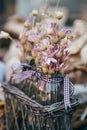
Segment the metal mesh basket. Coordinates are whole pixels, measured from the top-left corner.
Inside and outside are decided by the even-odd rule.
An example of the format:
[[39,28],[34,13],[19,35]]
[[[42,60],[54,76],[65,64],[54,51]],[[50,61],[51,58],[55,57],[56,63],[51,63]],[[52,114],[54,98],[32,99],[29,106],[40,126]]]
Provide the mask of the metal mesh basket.
[[[71,119],[72,113],[78,104],[77,100],[71,99],[70,98],[70,102],[71,108],[69,108],[65,109],[65,104],[64,99],[66,99],[68,101],[66,97],[67,97],[65,94],[64,96],[64,90],[66,95],[66,92],[68,95],[68,98],[72,96],[73,92],[73,87],[70,81],[64,82],[65,76],[60,74],[46,75],[42,73],[43,72],[37,69],[39,68],[35,69],[34,67],[32,68],[28,65],[24,65],[22,69],[23,69],[21,73],[21,71],[16,71],[16,73],[14,73],[9,83],[6,83],[2,84],[3,89],[4,87],[5,99],[5,113],[7,130],[53,130],[72,130]],[[69,91],[68,90],[64,88],[64,84],[67,89],[67,86]],[[68,86],[67,85],[68,82]]]
[[72,113],[75,109],[78,104],[77,100],[71,99],[71,109],[69,109],[66,111],[64,107],[64,102],[58,102],[48,105],[43,105],[34,100],[33,100],[27,96],[27,95],[17,88],[16,87],[6,83],[5,85],[5,83],[1,85],[4,89],[5,101],[5,112],[6,122],[7,130],[29,130],[27,129],[32,130],[72,130],[71,119]]

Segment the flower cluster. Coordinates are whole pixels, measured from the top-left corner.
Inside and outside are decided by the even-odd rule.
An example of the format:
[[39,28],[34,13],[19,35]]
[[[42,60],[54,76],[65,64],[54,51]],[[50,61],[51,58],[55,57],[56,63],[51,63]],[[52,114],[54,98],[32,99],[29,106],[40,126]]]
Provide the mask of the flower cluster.
[[[25,58],[28,62],[29,61],[34,58],[35,64],[37,67],[41,67],[42,72],[48,74],[53,74],[57,72],[62,72],[68,67],[68,63],[67,62],[69,59],[69,51],[68,49],[71,43],[72,38],[71,31],[60,28],[59,23],[63,16],[62,12],[56,12],[54,17],[52,18],[55,19],[51,21],[51,20],[48,21],[43,23],[42,21],[36,22],[36,18],[38,14],[38,12],[34,10],[32,13],[31,17],[30,17],[25,21],[24,26],[24,30],[20,35],[20,41],[23,46],[25,54]],[[49,18],[50,20],[50,15]]]

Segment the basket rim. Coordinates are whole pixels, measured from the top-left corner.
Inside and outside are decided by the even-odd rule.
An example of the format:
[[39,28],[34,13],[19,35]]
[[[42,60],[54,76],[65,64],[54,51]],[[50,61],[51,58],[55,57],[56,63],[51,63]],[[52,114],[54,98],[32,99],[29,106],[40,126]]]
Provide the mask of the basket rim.
[[[64,111],[65,112],[64,102],[63,101],[51,104],[51,105],[44,106],[37,102],[38,101],[33,100],[26,95],[24,94],[26,93],[24,93],[20,90],[14,86],[13,86],[8,83],[2,83],[2,86],[4,90],[4,92],[13,96],[19,100],[21,100],[19,101],[31,108],[36,111],[40,111],[42,113],[50,113],[58,111],[62,111],[63,112]],[[75,99],[71,98],[71,105],[70,112],[75,106],[76,108],[79,104],[77,99]]]

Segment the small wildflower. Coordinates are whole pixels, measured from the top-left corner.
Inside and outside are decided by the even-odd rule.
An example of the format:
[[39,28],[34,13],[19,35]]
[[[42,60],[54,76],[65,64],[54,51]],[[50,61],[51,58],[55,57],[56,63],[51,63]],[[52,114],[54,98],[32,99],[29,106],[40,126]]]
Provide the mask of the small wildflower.
[[47,39],[43,39],[42,41],[41,39],[39,46],[40,44],[40,50],[42,51],[46,50],[49,45],[49,40]]
[[53,34],[53,29],[51,25],[51,23],[46,23],[44,27],[44,28],[46,35],[50,35]]
[[40,40],[38,36],[37,32],[30,32],[28,35],[28,41],[35,43],[39,43]]
[[29,18],[24,22],[24,27],[30,29],[32,26],[32,20],[33,19]]
[[58,32],[58,37],[61,37],[59,38],[64,39],[66,36],[66,31],[63,29]]
[[43,73],[47,74],[48,72],[48,68],[44,67],[42,69]]
[[70,40],[65,38],[66,39],[62,39],[60,44],[63,49],[70,47],[71,43],[71,41]]
[[56,55],[55,53],[56,58],[60,58],[62,55],[62,49],[59,49],[56,53]]
[[26,34],[22,32],[22,34],[21,32],[19,37],[20,43],[24,45],[26,43],[27,39],[26,35],[24,35]]
[[61,19],[63,18],[63,12],[57,11],[55,13],[56,18],[60,20]]
[[10,37],[9,33],[2,31],[0,33],[0,38],[7,38],[5,39],[9,38],[10,38]]
[[37,16],[38,15],[38,11],[36,10],[32,10],[32,14],[33,16]]

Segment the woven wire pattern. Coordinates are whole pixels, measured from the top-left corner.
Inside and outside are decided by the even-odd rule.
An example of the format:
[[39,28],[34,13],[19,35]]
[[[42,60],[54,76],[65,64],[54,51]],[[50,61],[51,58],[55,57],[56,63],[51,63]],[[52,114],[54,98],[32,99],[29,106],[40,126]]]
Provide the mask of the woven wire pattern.
[[[42,130],[46,129],[48,130],[50,125],[52,130],[56,130],[57,126],[58,127],[60,128],[57,130],[63,130],[60,126],[59,125],[62,118],[61,126],[62,125],[63,125],[62,123],[66,118],[66,123],[68,119],[68,122],[66,126],[64,124],[64,127],[67,127],[64,130],[66,130],[71,127],[70,120],[71,120],[70,117],[72,114],[72,113],[78,104],[77,100],[75,100],[71,99],[71,106],[72,108],[67,111],[65,111],[64,104],[64,102],[58,102],[50,105],[44,106],[38,103],[30,98],[26,95],[20,90],[14,86],[9,85],[4,83],[2,86],[4,88],[6,104],[5,102],[5,108],[6,122],[7,130],[11,129],[18,130],[22,129],[25,130],[28,128],[28,125],[30,130]],[[12,116],[13,114],[13,118],[11,117],[10,118],[11,121],[9,126],[8,123],[9,125],[8,117],[7,104],[7,100],[8,98],[10,102],[9,104],[11,105],[11,109],[10,113],[12,112],[12,114],[10,114]],[[29,123],[29,124],[26,124],[26,122]],[[55,126],[53,125],[54,123],[55,125]],[[70,128],[69,130],[72,130]],[[21,119],[21,123],[20,121]],[[12,127],[13,126],[15,127]]]

